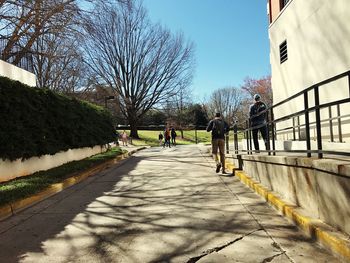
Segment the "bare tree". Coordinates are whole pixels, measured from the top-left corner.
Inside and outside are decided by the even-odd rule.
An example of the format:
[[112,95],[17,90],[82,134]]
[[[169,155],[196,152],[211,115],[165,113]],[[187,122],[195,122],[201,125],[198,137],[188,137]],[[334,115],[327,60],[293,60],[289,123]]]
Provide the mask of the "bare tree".
[[[25,66],[25,68],[31,70],[32,56],[35,55],[34,62],[40,62],[40,60],[46,58],[47,68],[51,67],[51,63],[56,62],[58,55],[53,53],[53,46],[55,40],[60,42],[54,44],[57,49],[62,42],[66,46],[66,41],[60,41],[66,35],[74,36],[79,31],[78,27],[83,16],[92,11],[88,10],[92,3],[108,1],[106,0],[0,0],[0,59],[19,66]],[[130,0],[109,0],[119,2],[125,4],[129,4]],[[41,65],[35,65],[34,73],[38,73],[38,69]],[[77,57],[75,53],[73,57],[69,52],[69,60]],[[58,76],[47,75],[46,78],[50,77],[54,79]],[[76,76],[76,71],[72,70],[73,77]],[[63,61],[59,60],[60,64]],[[42,81],[37,84],[42,84]]]
[[32,48],[33,52],[32,57],[33,70],[37,78],[37,87],[44,87],[67,94],[74,94],[79,87],[83,85],[81,82],[86,79],[85,70],[83,62],[82,54],[79,48],[80,41],[77,34],[70,36],[66,34],[54,34],[42,35],[36,40]]
[[188,118],[186,115],[188,114],[188,108],[191,104],[192,103],[191,92],[188,88],[188,83],[186,80],[180,87],[179,91],[174,95],[172,102],[172,111],[175,119],[178,126],[177,129],[179,129],[181,134],[181,138],[184,138],[183,128]]
[[243,84],[241,87],[243,90],[249,94],[251,98],[256,94],[260,94],[261,97],[264,102],[268,105],[272,105],[272,98],[273,100],[272,93],[271,80],[271,76],[269,75],[270,76],[266,76],[259,79],[255,79],[248,77],[245,79]]
[[12,63],[16,65],[27,55],[33,52],[32,48],[37,39],[43,35],[52,34],[63,31],[71,21],[80,12],[75,0],[34,0],[19,0],[15,1],[7,0],[2,0],[0,3],[0,37],[3,46],[1,55],[1,59]]
[[234,117],[238,117],[240,109],[245,97],[243,93],[238,88],[232,87],[227,87],[229,88],[224,88],[216,90],[213,92],[210,98],[210,102],[207,105],[206,109],[209,116],[214,116],[215,112],[220,112],[227,122],[231,123]]
[[86,57],[85,61],[96,76],[96,81],[102,85],[107,85],[114,90],[119,99],[123,113],[130,125],[132,137],[138,138],[137,127],[140,118],[155,105],[167,100],[171,94],[176,94],[181,87],[182,82],[191,76],[193,57],[193,48],[191,44],[186,44],[183,35],[179,34],[174,37],[170,32],[159,25],[151,24],[144,9],[141,4],[109,4],[103,3],[95,7],[97,14],[88,20],[85,27],[86,33],[85,47]]

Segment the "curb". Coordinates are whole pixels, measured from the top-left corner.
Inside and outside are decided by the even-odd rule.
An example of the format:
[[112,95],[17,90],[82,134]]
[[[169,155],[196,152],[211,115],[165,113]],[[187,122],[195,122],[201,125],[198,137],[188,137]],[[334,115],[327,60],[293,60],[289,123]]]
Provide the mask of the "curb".
[[230,170],[245,184],[261,196],[271,205],[283,214],[283,215],[291,220],[309,236],[313,238],[334,254],[339,256],[347,262],[350,262],[350,240],[342,233],[334,229],[320,220],[305,216],[300,212],[300,208],[295,205],[288,203],[284,201],[274,193],[255,181],[243,171],[237,170],[233,164],[228,163],[224,166]]
[[148,148],[146,147],[140,147],[129,152],[121,154],[112,159],[81,172],[77,175],[68,178],[59,183],[53,184],[47,188],[33,195],[23,199],[15,201],[6,205],[0,206],[0,221],[1,221],[13,215],[14,215],[20,211],[25,209],[58,193],[65,189],[82,181],[91,176],[108,168],[124,159],[129,157],[136,152]]

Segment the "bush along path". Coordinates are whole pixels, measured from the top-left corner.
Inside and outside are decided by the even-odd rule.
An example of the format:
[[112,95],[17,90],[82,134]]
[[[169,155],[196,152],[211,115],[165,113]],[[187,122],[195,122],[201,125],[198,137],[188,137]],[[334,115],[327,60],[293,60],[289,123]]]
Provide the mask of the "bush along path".
[[45,171],[41,171],[29,176],[19,178],[0,184],[0,221],[16,213],[61,191],[66,188],[79,182],[90,176],[95,174],[107,168],[121,160],[126,158],[139,150],[146,148],[147,147],[141,147],[129,152],[124,151],[118,147],[115,147],[104,153],[98,154],[82,160],[70,162],[61,166]]
[[30,87],[22,83],[5,78],[0,76],[0,158],[10,160],[23,159],[27,159],[34,156],[39,157],[46,154],[54,154],[66,150],[107,144],[115,139],[115,131],[111,115],[105,108],[84,101],[62,95],[49,90]]

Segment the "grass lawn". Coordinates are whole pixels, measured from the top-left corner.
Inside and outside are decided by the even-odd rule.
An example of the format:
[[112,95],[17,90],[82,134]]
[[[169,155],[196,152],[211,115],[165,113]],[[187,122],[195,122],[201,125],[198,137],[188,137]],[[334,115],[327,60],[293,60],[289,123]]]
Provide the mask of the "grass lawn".
[[[138,140],[133,139],[133,140],[132,144],[136,146],[142,146],[146,145],[153,146],[159,146],[158,136],[160,131],[139,130],[138,132],[140,139]],[[176,131],[177,135],[176,140],[178,145],[183,145],[194,144],[196,141],[196,135],[195,130],[190,130],[184,131],[184,137],[182,140],[181,136],[181,132],[178,130]],[[197,130],[197,142],[199,143],[210,144],[211,142],[211,133],[204,130]],[[230,143],[233,143],[233,133],[234,132],[230,131],[230,139],[229,137]],[[243,136],[241,132],[238,139],[241,140]],[[129,134],[129,131],[126,132]],[[119,131],[120,133],[123,131]]]
[[95,155],[91,157],[78,161],[74,161],[52,169],[35,173],[33,175],[27,176],[12,180],[8,182],[0,183],[0,206],[14,201],[19,200],[34,194],[43,190],[52,184],[60,182],[67,178],[74,173],[85,170],[93,166],[114,158],[123,152],[118,146],[104,153]]
[[[138,132],[140,139],[138,140],[133,139],[132,144],[138,146],[144,145],[155,146],[159,146],[159,142],[158,137],[160,131],[139,130]],[[188,131],[184,131],[184,137],[182,140],[181,135],[181,133],[178,129],[176,132],[177,134],[176,141],[178,145],[182,145],[193,144],[195,143],[195,131],[193,130]],[[197,133],[197,137],[198,143],[205,143],[210,144],[211,140],[211,134],[207,132],[202,130],[198,130]],[[129,131],[126,132],[129,134]],[[120,133],[123,131],[119,131]]]

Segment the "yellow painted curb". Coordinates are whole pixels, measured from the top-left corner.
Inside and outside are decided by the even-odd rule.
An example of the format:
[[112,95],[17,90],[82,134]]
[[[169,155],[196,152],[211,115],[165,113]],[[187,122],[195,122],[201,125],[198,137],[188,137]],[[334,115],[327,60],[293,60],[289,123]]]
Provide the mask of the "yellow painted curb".
[[4,205],[0,207],[0,219],[4,219],[12,215],[12,210],[10,205]]
[[337,234],[326,231],[324,231],[320,228],[319,227],[315,227],[315,234],[317,238],[323,245],[328,247],[333,251],[340,255],[346,260],[350,262],[350,248],[349,241],[347,240],[341,240],[344,238],[340,237],[337,237]]
[[[284,201],[275,194],[248,176],[245,172],[236,170],[235,175],[245,184],[253,190],[260,195],[269,203],[278,210],[283,213],[286,217],[290,219],[308,235],[314,238],[326,248],[346,261],[350,262],[350,241],[341,233],[336,231],[329,226],[325,224],[320,220],[311,218],[303,215],[298,211],[298,207],[292,204],[290,204]],[[230,163],[225,165],[227,169],[233,170],[236,168]]]
[[52,185],[42,191],[31,196],[14,202],[9,204],[4,205],[0,207],[0,221],[5,219],[17,213],[22,210],[39,202],[65,189],[82,181],[90,176],[102,171],[108,168],[122,160],[127,158],[139,150],[145,149],[147,147],[140,147],[142,148],[125,153],[119,155],[112,159],[81,172],[77,175],[68,178],[59,183],[52,184]]

